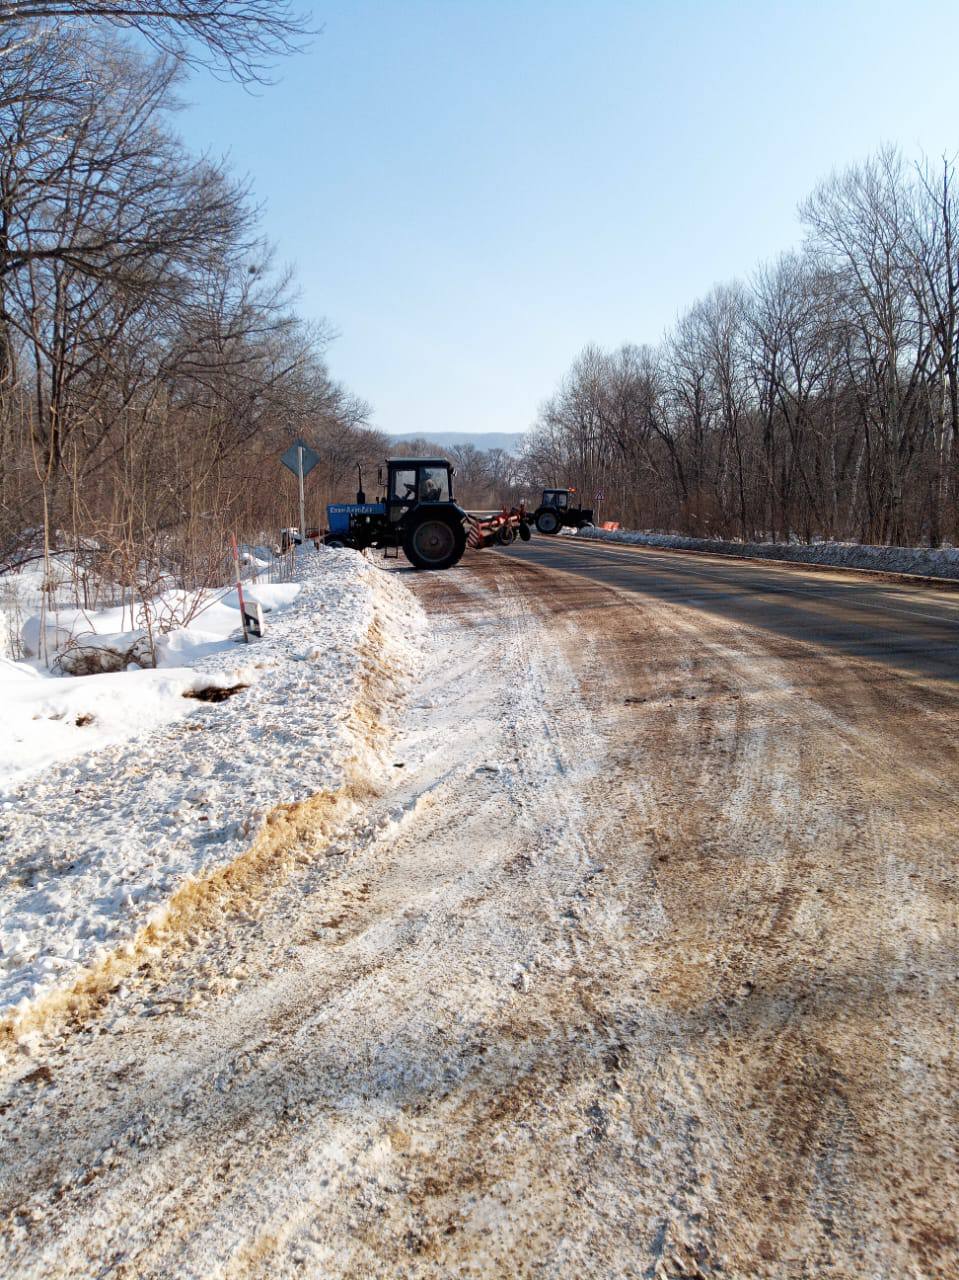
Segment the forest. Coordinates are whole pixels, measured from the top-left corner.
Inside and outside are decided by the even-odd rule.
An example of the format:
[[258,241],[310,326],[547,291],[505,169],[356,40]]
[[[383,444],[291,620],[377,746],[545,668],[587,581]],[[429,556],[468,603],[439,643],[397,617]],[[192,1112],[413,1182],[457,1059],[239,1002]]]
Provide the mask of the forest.
[[959,522],[959,217],[954,160],[909,164],[896,149],[883,149],[864,163],[827,178],[802,204],[800,214],[805,232],[802,247],[756,269],[749,281],[719,285],[688,308],[661,342],[607,351],[587,345],[543,408],[526,446],[529,472],[605,496],[603,513],[629,527],[726,538],[774,541],[836,539],[873,544],[938,546],[956,540]]

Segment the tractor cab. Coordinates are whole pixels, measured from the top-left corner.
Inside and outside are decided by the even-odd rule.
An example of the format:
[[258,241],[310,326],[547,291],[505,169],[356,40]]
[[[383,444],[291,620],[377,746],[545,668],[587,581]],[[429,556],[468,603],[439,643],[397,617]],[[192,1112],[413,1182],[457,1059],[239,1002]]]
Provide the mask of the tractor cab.
[[[452,477],[454,473],[451,463],[445,459],[424,459],[392,458],[387,460],[386,494],[385,501],[389,520],[394,523],[398,522],[414,508],[424,504],[453,504]],[[385,485],[380,471],[380,485]]]
[[563,510],[569,507],[570,499],[570,490],[564,489],[544,489],[542,497],[541,507],[551,507],[559,510]]

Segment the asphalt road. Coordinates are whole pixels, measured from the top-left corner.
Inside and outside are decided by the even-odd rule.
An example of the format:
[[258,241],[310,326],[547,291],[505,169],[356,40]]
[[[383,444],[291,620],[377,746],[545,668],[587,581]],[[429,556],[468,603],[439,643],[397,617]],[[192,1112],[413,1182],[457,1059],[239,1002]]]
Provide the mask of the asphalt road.
[[529,544],[518,543],[502,554],[551,569],[579,575],[625,591],[713,615],[857,658],[877,661],[914,676],[959,684],[959,592],[877,581],[862,573],[809,571],[714,556],[568,538],[534,537]]

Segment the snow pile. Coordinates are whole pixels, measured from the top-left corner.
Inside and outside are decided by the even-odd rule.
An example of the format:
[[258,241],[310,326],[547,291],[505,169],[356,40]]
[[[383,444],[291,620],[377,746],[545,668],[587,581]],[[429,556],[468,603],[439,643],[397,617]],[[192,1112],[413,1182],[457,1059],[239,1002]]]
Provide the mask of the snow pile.
[[[5,703],[52,709],[63,733],[84,734],[101,750],[50,767],[0,799],[0,1018],[24,1014],[37,999],[70,987],[82,974],[133,938],[189,880],[227,865],[247,850],[271,809],[343,787],[359,757],[366,763],[371,749],[357,737],[364,718],[356,715],[373,669],[400,694],[414,671],[425,617],[397,576],[383,573],[353,551],[324,551],[303,556],[295,601],[268,616],[267,635],[246,648],[191,628],[172,637],[167,655],[192,666],[58,680],[27,674],[21,664],[3,663]],[[235,692],[217,702],[182,696],[212,687]],[[98,721],[80,726],[88,696],[93,698]],[[155,730],[173,706],[179,722]],[[130,719],[140,721],[138,738],[129,738]],[[389,687],[378,695],[381,707],[391,701]],[[205,625],[213,627],[217,614],[210,609]],[[125,737],[107,746],[111,732]]]
[[756,558],[919,575],[947,579],[959,579],[959,548],[888,547],[826,541],[815,543],[757,543],[693,538],[680,535],[632,531],[608,531],[590,528],[580,531],[577,536],[647,546],[681,549],[748,558]]
[[[119,631],[130,620],[129,609],[106,609],[94,614],[74,609],[58,611],[57,623],[47,626],[49,643],[61,649],[55,664],[67,675],[53,676],[38,662],[14,662],[0,658],[0,695],[4,708],[4,735],[0,743],[0,793],[38,773],[67,760],[151,732],[169,722],[189,716],[192,705],[183,697],[196,685],[196,662],[220,653],[228,664],[246,663],[250,651],[237,649],[233,639],[241,634],[238,602],[235,590],[225,595],[211,594],[189,624],[154,639],[158,670],[130,668],[130,662],[152,665],[151,647],[144,631]],[[296,598],[300,583],[254,586],[245,593],[260,602],[270,621]],[[33,616],[23,626],[24,644],[38,645],[39,616]],[[162,599],[156,607],[175,607],[179,601]]]

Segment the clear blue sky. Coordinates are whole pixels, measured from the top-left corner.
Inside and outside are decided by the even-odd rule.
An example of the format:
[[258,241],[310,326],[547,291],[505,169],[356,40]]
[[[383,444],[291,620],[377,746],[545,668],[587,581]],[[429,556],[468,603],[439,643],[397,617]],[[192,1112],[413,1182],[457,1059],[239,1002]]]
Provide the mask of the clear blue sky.
[[898,142],[910,156],[959,151],[959,101],[954,60],[959,43],[959,6],[952,2],[765,2],[474,0],[317,0],[313,18],[325,27],[310,53],[279,65],[279,81],[256,97],[200,74],[190,83],[179,127],[191,145],[228,153],[265,205],[265,231],[298,274],[303,315],[328,318],[340,335],[328,354],[333,373],[373,403],[376,426],[399,432],[525,430],[583,344],[655,341],[681,310],[717,282],[748,274],[757,262],[799,242],[796,203],[830,170],[864,157],[884,141]]

